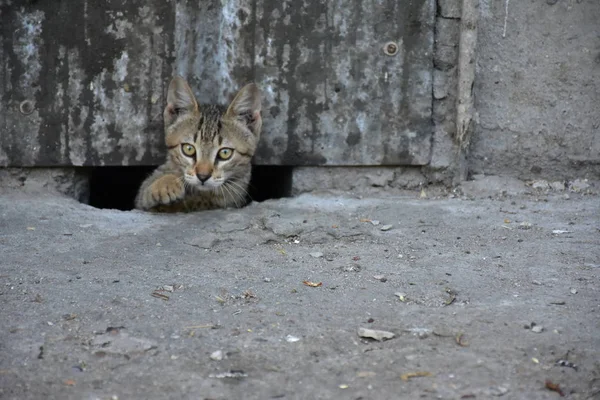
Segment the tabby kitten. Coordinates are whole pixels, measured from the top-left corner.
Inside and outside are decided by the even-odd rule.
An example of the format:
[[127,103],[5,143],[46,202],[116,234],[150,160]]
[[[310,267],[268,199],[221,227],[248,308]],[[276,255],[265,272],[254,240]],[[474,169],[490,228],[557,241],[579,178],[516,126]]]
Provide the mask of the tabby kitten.
[[231,207],[241,207],[247,203],[247,190],[251,173],[251,159],[255,151],[259,140],[262,122],[260,113],[261,109],[261,96],[259,88],[254,84],[249,84],[242,88],[228,107],[217,105],[199,105],[187,82],[182,77],[174,77],[169,86],[166,107],[164,113],[165,139],[168,150],[166,162],[155,170],[141,185],[135,201],[136,208],[144,210],[170,212],[202,210]]

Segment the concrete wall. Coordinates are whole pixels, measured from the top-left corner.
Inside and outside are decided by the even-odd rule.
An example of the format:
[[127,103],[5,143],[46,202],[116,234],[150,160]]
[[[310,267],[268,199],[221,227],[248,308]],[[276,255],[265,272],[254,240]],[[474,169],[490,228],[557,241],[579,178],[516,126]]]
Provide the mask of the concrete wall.
[[294,0],[121,0],[107,1],[81,0],[75,8],[70,0],[49,1],[0,0],[0,35],[1,43],[0,94],[4,107],[0,111],[0,166],[56,166],[149,165],[161,163],[165,154],[161,124],[166,85],[174,72],[188,79],[200,102],[228,103],[243,84],[255,80],[263,90],[263,135],[255,160],[257,164],[278,165],[425,165],[430,162],[432,137],[432,84],[435,0],[313,0],[301,2]]
[[522,178],[566,179],[576,177],[600,178],[600,0],[568,0],[518,1],[480,0],[480,10],[475,93],[479,122],[473,137],[469,161],[471,173],[510,175]]
[[[312,167],[295,169],[296,191],[360,182],[377,187],[417,186],[431,182],[450,183],[465,166],[471,174],[490,174],[549,179],[600,178],[600,2],[596,0],[556,0],[534,1],[479,0],[478,40],[476,50],[475,123],[465,160],[455,140],[458,64],[462,0],[431,0],[414,2],[347,0],[305,2],[256,0],[132,1],[122,8],[116,1],[104,11],[88,0],[75,10],[65,1],[50,3],[10,0],[0,0],[2,40],[0,78],[2,105],[0,112],[0,166],[137,165],[158,164],[163,156],[161,124],[165,87],[174,72],[188,77],[200,101],[226,102],[241,84],[256,79],[265,90],[263,141],[256,159],[257,164],[309,166],[372,165],[383,169],[337,169],[321,174]],[[389,40],[401,45],[395,58],[382,51]]]

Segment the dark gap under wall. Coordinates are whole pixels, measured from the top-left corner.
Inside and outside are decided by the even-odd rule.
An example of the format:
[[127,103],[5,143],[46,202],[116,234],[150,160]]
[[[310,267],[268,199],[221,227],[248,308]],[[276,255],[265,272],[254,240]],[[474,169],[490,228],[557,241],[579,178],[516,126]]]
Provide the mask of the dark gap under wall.
[[[96,167],[91,169],[89,176],[89,205],[98,208],[107,209],[130,210],[134,208],[135,197],[142,182],[156,167],[149,167],[117,166],[115,167]],[[270,199],[274,199],[291,196],[292,186],[292,167],[272,166],[254,166],[252,177],[248,191],[252,200],[260,202]]]

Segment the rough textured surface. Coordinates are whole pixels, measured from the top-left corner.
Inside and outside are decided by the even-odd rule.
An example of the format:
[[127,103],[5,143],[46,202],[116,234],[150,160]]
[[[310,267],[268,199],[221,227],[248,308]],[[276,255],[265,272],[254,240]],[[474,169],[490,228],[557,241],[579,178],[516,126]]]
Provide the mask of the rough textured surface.
[[[165,394],[184,399],[257,399],[280,398],[348,399],[433,398],[453,399],[466,398],[556,399],[559,395],[544,388],[546,380],[559,384],[571,400],[596,398],[600,390],[599,228],[600,202],[598,196],[550,191],[512,197],[496,192],[502,181],[482,181],[475,201],[460,199],[419,200],[414,193],[379,199],[336,196],[307,196],[252,205],[244,209],[169,216],[95,209],[65,198],[27,195],[19,192],[0,197],[0,321],[0,396],[4,399],[165,398]],[[357,337],[360,327],[393,332],[397,337],[381,343]],[[577,364],[578,370],[554,365],[561,358]],[[405,374],[418,372],[431,375],[411,378]],[[308,287],[301,282],[323,283],[318,287]],[[210,359],[220,349],[223,360]]]
[[[317,165],[425,165],[430,161],[432,128],[431,109],[433,44],[435,0],[385,1],[313,0],[297,5],[295,1],[252,0],[204,1],[110,1],[103,3],[85,0],[77,8],[66,2],[0,1],[1,41],[0,95],[5,106],[0,112],[0,166],[149,165],[161,163],[164,153],[161,114],[166,86],[172,73],[178,73],[189,79],[200,101],[225,103],[245,82],[256,80],[264,90],[264,136],[256,158],[256,164]],[[395,44],[395,55],[386,55],[384,48],[389,41]]]
[[34,194],[42,192],[56,192],[66,195],[84,203],[88,203],[90,191],[88,172],[72,168],[41,168],[37,169],[19,168],[0,168],[0,195],[9,193],[16,189],[26,194]]
[[600,176],[600,71],[600,2],[593,0],[571,1],[511,1],[508,6],[505,38],[503,34],[506,2],[502,1],[480,0],[480,17],[477,62],[476,103],[479,119],[471,150],[470,167],[474,173],[503,174],[525,178],[544,177],[548,179],[570,178],[574,175],[596,177]]
[[327,189],[349,191],[355,193],[367,191],[373,188],[388,189],[397,188],[414,189],[426,186],[428,181],[418,168],[404,167],[337,167],[333,168],[313,167],[299,167],[293,169],[292,178],[292,195]]
[[85,0],[74,6],[69,1],[47,2],[16,1],[0,3],[0,60],[0,95],[3,107],[0,113],[0,166],[128,165],[154,163],[163,156],[162,123],[163,94],[171,74],[174,18],[171,5],[163,1],[112,1],[100,2]]

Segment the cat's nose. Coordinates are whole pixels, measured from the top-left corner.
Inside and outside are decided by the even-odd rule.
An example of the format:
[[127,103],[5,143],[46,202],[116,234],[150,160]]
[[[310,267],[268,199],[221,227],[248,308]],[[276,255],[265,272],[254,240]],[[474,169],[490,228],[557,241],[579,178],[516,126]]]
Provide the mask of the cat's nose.
[[205,183],[211,176],[210,174],[197,174],[197,178],[202,182],[200,183]]

